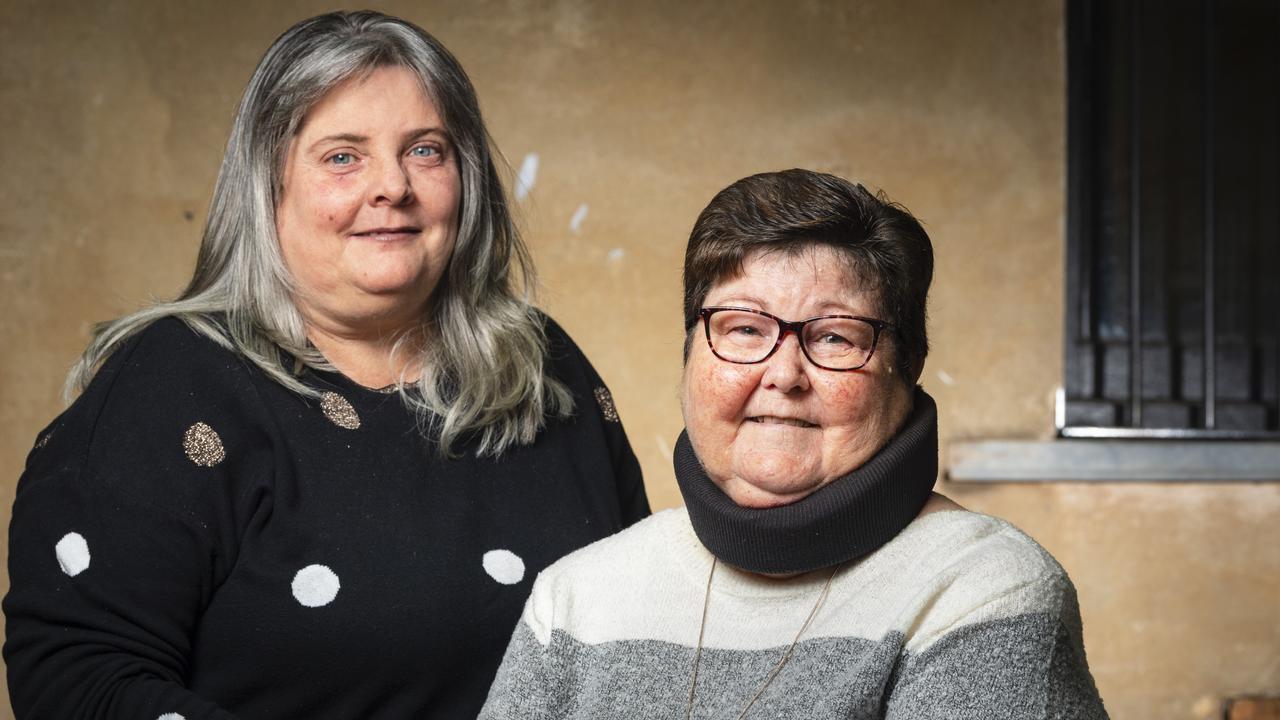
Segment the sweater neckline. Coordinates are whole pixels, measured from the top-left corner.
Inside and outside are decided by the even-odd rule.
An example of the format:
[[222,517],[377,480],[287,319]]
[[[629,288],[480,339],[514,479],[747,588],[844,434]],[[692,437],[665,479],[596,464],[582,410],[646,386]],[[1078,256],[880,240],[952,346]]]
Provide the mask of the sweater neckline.
[[[391,395],[396,395],[400,385],[394,382],[377,388],[368,386],[358,382],[347,375],[326,357],[308,340],[308,347],[315,352],[324,360],[328,367],[326,370],[309,364],[306,369],[321,383],[336,385],[346,390],[353,391],[359,395],[371,398],[384,398]],[[410,383],[405,386],[407,392],[414,392],[415,383]]]
[[[712,585],[712,595],[727,595],[739,598],[784,601],[810,596],[820,588],[831,572],[831,568],[822,568],[786,578],[767,578],[720,561]],[[700,586],[705,584],[714,556],[699,540],[685,507],[670,511],[679,515],[672,519],[676,527],[671,546],[675,562],[688,581]],[[894,553],[909,547],[917,536],[935,531],[938,525],[960,521],[966,517],[973,517],[975,512],[965,509],[945,509],[914,517],[897,535],[884,545],[867,555],[845,562],[837,572],[835,586],[839,586],[841,576],[846,576],[865,563],[875,562],[875,557],[883,552]]]
[[[830,573],[830,569],[820,569],[785,578],[771,578],[736,567],[722,560],[717,566],[712,584],[712,594],[754,599],[788,600],[812,594],[820,588]],[[693,527],[686,507],[677,509],[679,516],[675,520],[677,527],[672,548],[676,563],[692,584],[704,585],[710,572],[714,556],[700,541]]]
[[[354,401],[358,398],[362,400],[378,402],[398,395],[398,385],[394,383],[380,388],[374,388],[362,385],[331,365],[331,369],[322,369],[308,366],[307,371],[312,377],[315,383],[320,386],[351,397],[347,398]],[[407,392],[416,392],[414,385],[410,384],[406,388]]]

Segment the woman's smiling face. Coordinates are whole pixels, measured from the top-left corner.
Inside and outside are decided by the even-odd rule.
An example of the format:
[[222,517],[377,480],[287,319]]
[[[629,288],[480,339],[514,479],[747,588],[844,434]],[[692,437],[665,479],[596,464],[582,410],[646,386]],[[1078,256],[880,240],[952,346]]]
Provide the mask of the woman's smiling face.
[[329,92],[310,110],[288,149],[283,174],[283,191],[276,210],[277,232],[285,262],[295,281],[295,299],[308,325],[342,333],[348,329],[393,331],[420,321],[426,305],[447,266],[455,244],[461,188],[458,163],[443,120],[414,73],[404,67],[383,67],[349,80]]
[[[894,342],[892,331],[885,331],[869,364],[856,371],[838,372],[816,367],[804,357],[795,334],[788,334],[774,355],[759,364],[734,364],[715,357],[700,329],[696,327],[683,381],[683,412],[691,443],[710,478],[739,506],[770,507],[793,503],[835,479],[861,466],[896,434],[910,412],[912,391],[894,369]],[[702,305],[759,309],[790,321],[832,314],[879,317],[874,289],[861,288],[849,265],[836,250],[816,244],[798,253],[756,253],[745,259],[740,275],[713,286]]]

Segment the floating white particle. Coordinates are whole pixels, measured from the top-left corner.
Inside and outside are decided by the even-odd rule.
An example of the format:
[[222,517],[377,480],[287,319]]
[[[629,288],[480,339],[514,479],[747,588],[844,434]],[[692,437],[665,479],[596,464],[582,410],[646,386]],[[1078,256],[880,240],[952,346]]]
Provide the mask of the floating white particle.
[[612,263],[617,263],[622,261],[625,256],[625,252],[623,248],[617,247],[619,248],[614,248],[607,254],[607,260]]
[[292,582],[292,592],[296,600],[303,606],[313,608],[327,605],[335,599],[340,589],[339,577],[326,565],[314,564],[303,568],[297,572]]
[[570,230],[575,234],[579,234],[583,222],[587,217],[589,209],[587,203],[581,203],[573,214],[570,220]]
[[938,379],[944,384],[948,386],[952,386],[956,385],[956,381],[950,374],[943,370],[938,370],[937,375]]
[[85,538],[77,532],[70,532],[65,535],[56,543],[55,552],[57,560],[62,571],[70,577],[74,577],[88,568],[90,564],[90,552]]
[[529,153],[524,158],[517,177],[515,190],[516,200],[522,200],[528,196],[529,192],[533,189],[537,176],[539,161],[539,156],[535,153]]
[[525,572],[525,564],[521,558],[508,550],[502,549],[487,551],[482,558],[483,568],[494,580],[502,584],[511,585],[518,583],[523,579]]

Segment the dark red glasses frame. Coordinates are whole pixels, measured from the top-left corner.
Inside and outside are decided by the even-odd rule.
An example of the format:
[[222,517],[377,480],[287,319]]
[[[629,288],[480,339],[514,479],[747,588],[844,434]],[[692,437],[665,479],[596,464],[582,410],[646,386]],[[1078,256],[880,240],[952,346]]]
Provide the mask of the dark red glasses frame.
[[[869,363],[878,345],[879,337],[882,331],[895,328],[893,324],[878,319],[853,315],[823,315],[799,321],[788,321],[763,311],[747,308],[722,306],[702,307],[697,314],[702,320],[709,349],[715,356],[723,361],[738,364],[758,364],[767,360],[780,348],[788,333],[794,334],[806,359],[815,366],[825,370],[837,372],[848,372],[861,369]],[[873,328],[873,339],[866,358],[862,363],[854,367],[844,368],[834,368],[823,365],[810,356],[802,332],[805,325],[811,322],[825,319],[847,319],[865,322]],[[717,352],[712,341],[710,331],[710,317],[719,311],[733,311],[749,313],[769,318],[775,321],[779,327],[779,333],[774,345],[761,359],[753,361],[742,361],[725,358]]]

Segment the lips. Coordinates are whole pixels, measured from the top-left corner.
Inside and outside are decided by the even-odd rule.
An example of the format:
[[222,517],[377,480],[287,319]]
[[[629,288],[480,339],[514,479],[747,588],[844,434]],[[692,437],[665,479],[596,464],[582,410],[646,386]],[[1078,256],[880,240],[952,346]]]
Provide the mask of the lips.
[[396,226],[392,227],[385,227],[373,228],[351,234],[356,237],[379,240],[392,240],[401,239],[421,233],[421,228],[414,226]]
[[747,417],[747,420],[755,423],[769,425],[781,425],[802,428],[816,428],[820,425],[797,418],[763,415]]

